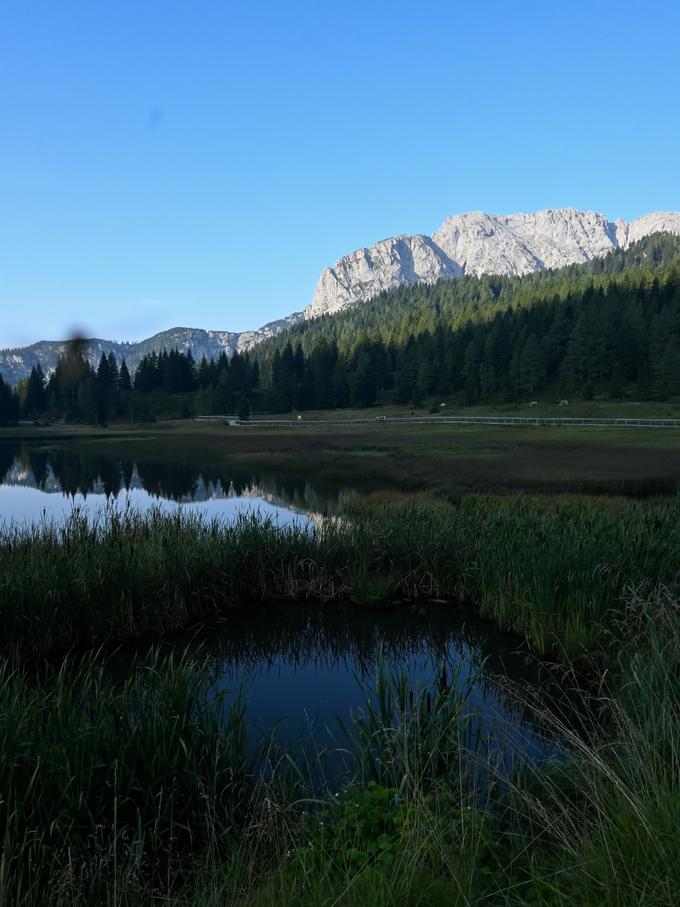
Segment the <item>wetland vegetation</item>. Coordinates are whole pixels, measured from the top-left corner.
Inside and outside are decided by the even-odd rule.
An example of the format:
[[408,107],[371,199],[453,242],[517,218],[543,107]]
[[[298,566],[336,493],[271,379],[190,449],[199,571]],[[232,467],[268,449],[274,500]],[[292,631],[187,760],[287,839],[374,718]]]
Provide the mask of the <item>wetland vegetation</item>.
[[[390,426],[328,433],[310,426],[301,436],[265,429],[260,436],[215,426],[161,426],[141,432],[113,430],[85,438],[72,430],[34,429],[2,447],[6,471],[55,494],[86,494],[104,502],[139,481],[152,498],[145,512],[112,506],[96,521],[81,512],[51,525],[6,526],[0,535],[0,621],[4,662],[2,692],[2,896],[5,903],[217,904],[328,903],[329,891],[339,903],[672,904],[675,892],[678,716],[680,710],[678,621],[679,500],[673,491],[674,433],[608,435],[610,468],[644,496],[605,495],[580,494],[596,445],[585,430],[572,433],[570,494],[550,494],[550,483],[517,494],[527,460],[541,464],[543,480],[555,467],[566,432],[436,428],[395,437]],[[186,510],[162,510],[163,498],[188,501],[197,489],[219,487],[268,494],[314,516],[313,522],[286,524],[253,513],[217,521]],[[293,716],[323,700],[324,690],[335,692],[318,717],[285,733],[273,712]],[[657,449],[669,472],[663,493],[650,485]],[[381,455],[368,458],[363,482],[345,483],[366,447]],[[461,614],[462,629],[440,630],[427,614]],[[513,479],[500,490],[484,485],[484,473],[500,470]],[[301,473],[315,458],[337,469],[315,477]],[[471,638],[462,627],[474,624],[469,605],[487,621]],[[375,459],[386,465],[381,483],[369,473]],[[164,456],[170,438],[176,451],[172,466]],[[254,736],[254,714],[269,716]],[[276,473],[276,459],[299,467]],[[480,744],[479,726],[496,749]]]
[[9,529],[0,534],[0,636],[5,646],[25,648],[41,654],[150,633],[158,635],[222,614],[244,602],[259,606],[273,599],[336,601],[389,605],[392,601],[437,598],[477,602],[482,614],[525,636],[537,651],[547,654],[562,649],[573,659],[595,650],[609,611],[616,606],[626,588],[673,583],[680,540],[678,499],[656,503],[622,502],[608,507],[590,501],[468,495],[453,503],[407,501],[373,506],[347,500],[344,514],[313,530],[295,525],[282,527],[252,515],[228,525],[191,515],[110,510],[93,523],[76,511],[64,524]]
[[[98,520],[82,510],[50,524],[7,525],[0,533],[0,600],[2,777],[0,895],[6,904],[256,905],[274,903],[337,904],[673,904],[677,887],[680,709],[678,442],[674,432],[628,432],[387,426],[251,430],[169,424],[137,429],[32,428],[2,439],[0,461],[7,482],[48,498],[76,495],[107,504]],[[252,511],[215,520],[191,509],[224,492],[239,501],[253,495],[299,511],[305,520],[289,524]],[[138,486],[149,498],[143,511],[127,508],[123,496]]]
[[[99,655],[34,672],[5,670],[1,689],[3,722],[3,896],[6,903],[215,904],[328,903],[330,891],[338,904],[464,904],[484,900],[493,904],[673,904],[677,885],[677,793],[678,685],[677,604],[664,592],[642,599],[631,598],[621,613],[611,666],[614,683],[596,701],[607,717],[601,733],[592,739],[566,727],[555,710],[540,709],[545,723],[567,739],[570,749],[560,760],[519,763],[510,770],[485,760],[465,743],[469,689],[440,679],[415,693],[399,674],[377,674],[362,708],[354,712],[339,742],[356,767],[345,782],[318,786],[306,761],[272,735],[253,753],[247,751],[244,712],[238,700],[225,711],[219,696],[206,696],[213,676],[203,659],[156,654],[116,684],[105,679]],[[538,710],[536,703],[526,697],[525,708]]]

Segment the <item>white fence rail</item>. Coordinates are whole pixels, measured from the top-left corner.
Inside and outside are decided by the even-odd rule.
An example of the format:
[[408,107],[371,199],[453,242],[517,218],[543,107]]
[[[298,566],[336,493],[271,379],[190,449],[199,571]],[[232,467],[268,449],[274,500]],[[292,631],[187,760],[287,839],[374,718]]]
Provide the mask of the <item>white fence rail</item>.
[[616,428],[680,428],[680,419],[664,418],[594,418],[562,417],[449,415],[445,416],[391,416],[349,419],[304,419],[298,420],[297,415],[291,419],[251,419],[243,422],[234,416],[198,416],[195,421],[208,421],[227,422],[232,426],[247,427],[340,426],[379,424],[424,424],[431,425],[448,424],[513,425],[561,426],[582,426]]

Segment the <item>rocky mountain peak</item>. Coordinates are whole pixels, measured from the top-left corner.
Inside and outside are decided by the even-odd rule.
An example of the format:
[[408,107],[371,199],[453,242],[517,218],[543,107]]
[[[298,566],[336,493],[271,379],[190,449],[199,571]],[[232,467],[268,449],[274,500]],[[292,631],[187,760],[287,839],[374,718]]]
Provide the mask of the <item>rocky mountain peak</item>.
[[632,243],[655,232],[669,232],[680,234],[680,213],[653,212],[631,222],[620,220],[612,222],[603,214],[570,208],[544,210],[529,214],[491,215],[481,211],[473,211],[448,217],[432,236],[402,234],[348,254],[322,273],[312,302],[304,312],[305,319],[334,313],[350,305],[367,301],[384,290],[418,282],[431,283],[468,274],[476,275],[487,274],[519,275],[548,268],[558,268],[603,256],[615,248],[626,248]]
[[313,304],[313,316],[336,312],[356,302],[364,302],[381,292],[404,284],[421,282],[433,283],[439,280],[461,276],[463,272],[459,265],[449,259],[429,236],[401,234],[381,241],[369,248],[358,249],[338,261],[333,268],[326,268],[321,275]]

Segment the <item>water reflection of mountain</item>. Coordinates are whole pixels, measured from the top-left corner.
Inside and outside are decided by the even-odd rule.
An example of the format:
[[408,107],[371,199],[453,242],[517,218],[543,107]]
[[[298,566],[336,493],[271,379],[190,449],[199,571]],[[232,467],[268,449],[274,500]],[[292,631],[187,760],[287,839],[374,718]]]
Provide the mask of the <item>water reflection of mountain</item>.
[[216,499],[243,497],[259,498],[273,504],[311,513],[324,514],[336,510],[345,491],[323,481],[322,476],[314,479],[271,472],[224,471],[207,464],[189,464],[172,461],[118,459],[100,455],[76,446],[66,450],[47,451],[27,445],[0,444],[0,483],[38,488],[45,493],[59,493],[67,496],[92,494],[114,496],[136,489],[143,489],[151,495],[179,503],[198,503]]

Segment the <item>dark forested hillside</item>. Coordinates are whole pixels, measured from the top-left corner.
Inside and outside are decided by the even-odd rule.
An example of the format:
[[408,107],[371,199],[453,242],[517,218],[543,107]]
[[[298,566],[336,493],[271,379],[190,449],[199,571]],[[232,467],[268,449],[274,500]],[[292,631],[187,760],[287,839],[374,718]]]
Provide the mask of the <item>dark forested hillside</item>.
[[257,349],[264,393],[274,409],[370,404],[380,395],[401,403],[417,403],[428,396],[457,396],[465,404],[517,399],[552,386],[561,393],[588,397],[597,389],[616,397],[626,394],[644,399],[663,399],[680,394],[680,238],[659,234],[587,264],[519,277],[465,277],[458,280],[401,288],[339,314],[298,325]]

